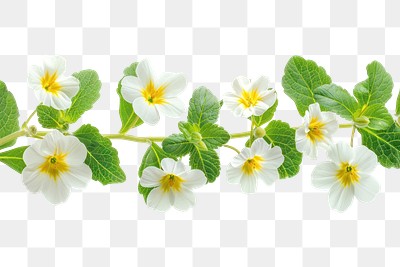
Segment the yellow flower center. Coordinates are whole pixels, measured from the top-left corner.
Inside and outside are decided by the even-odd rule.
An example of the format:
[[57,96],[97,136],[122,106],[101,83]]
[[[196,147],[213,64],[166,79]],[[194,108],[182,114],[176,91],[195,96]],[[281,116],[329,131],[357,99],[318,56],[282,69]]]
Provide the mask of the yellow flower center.
[[312,117],[310,122],[309,125],[309,131],[307,134],[307,138],[308,138],[314,143],[320,141],[324,140],[324,136],[321,129],[326,125],[322,122],[317,119],[319,118],[313,117]]
[[58,77],[57,72],[50,74],[47,70],[45,74],[42,78],[41,76],[41,82],[42,88],[51,93],[57,95],[61,88],[60,84],[56,82]]
[[178,192],[180,192],[181,191],[182,183],[186,181],[182,178],[176,175],[172,174],[168,174],[164,176],[163,176],[160,181],[161,187],[164,192],[168,192],[172,190]]
[[60,154],[54,153],[56,154],[47,157],[46,160],[39,168],[41,172],[46,174],[50,176],[52,179],[57,180],[61,174],[68,171],[69,167],[65,160],[67,155],[68,154]]
[[242,172],[247,175],[251,175],[262,168],[262,167],[261,163],[265,160],[260,156],[257,155],[252,158],[245,161],[242,167]]
[[262,98],[259,93],[258,90],[259,89],[253,89],[249,91],[243,90],[242,91],[241,96],[238,101],[241,104],[246,108],[248,108],[256,106],[257,104]]
[[345,162],[346,163],[341,163],[340,169],[337,171],[336,176],[338,180],[339,180],[343,187],[347,187],[357,182],[359,182],[359,176],[358,172],[357,167],[356,165],[350,165],[349,163]]
[[149,105],[153,104],[164,104],[165,102],[165,96],[164,98],[165,92],[165,88],[163,87],[155,88],[154,84],[151,80],[150,82],[146,87],[141,90],[142,96],[145,98]]

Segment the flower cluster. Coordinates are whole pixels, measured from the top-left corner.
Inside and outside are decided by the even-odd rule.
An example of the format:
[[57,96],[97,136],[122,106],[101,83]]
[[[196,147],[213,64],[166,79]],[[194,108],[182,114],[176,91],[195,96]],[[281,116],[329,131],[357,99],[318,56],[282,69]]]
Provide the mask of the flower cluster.
[[[83,190],[92,179],[105,185],[124,182],[126,176],[119,163],[118,152],[112,145],[111,139],[148,143],[149,147],[143,156],[138,173],[138,190],[149,207],[163,212],[172,207],[184,211],[196,204],[193,190],[215,181],[220,175],[221,165],[217,150],[224,147],[238,154],[232,157],[226,169],[226,178],[229,183],[238,184],[244,193],[256,193],[259,179],[269,186],[278,180],[294,177],[299,173],[303,155],[313,160],[324,150],[329,161],[316,164],[309,181],[317,188],[329,190],[329,204],[332,209],[344,212],[350,205],[354,197],[363,202],[372,201],[381,189],[373,173],[379,162],[385,168],[400,168],[400,129],[393,115],[400,116],[400,96],[397,101],[396,112],[392,115],[386,107],[386,103],[392,95],[393,81],[382,65],[375,61],[367,66],[368,78],[355,86],[353,97],[348,91],[333,83],[328,74],[314,62],[296,56],[291,58],[287,64],[282,82],[284,91],[294,102],[303,122],[300,126],[292,127],[287,123],[273,118],[278,106],[277,91],[269,87],[269,80],[264,75],[253,80],[241,75],[232,81],[232,88],[221,101],[207,88],[201,86],[194,91],[187,108],[179,96],[188,86],[184,74],[167,72],[156,75],[147,59],[134,63],[126,68],[116,90],[120,100],[121,131],[114,134],[101,134],[95,126],[88,124],[82,125],[74,132],[69,132],[69,126],[77,122],[85,112],[91,109],[100,96],[101,82],[96,72],[92,70],[85,70],[65,76],[66,62],[61,56],[46,57],[41,65],[32,67],[28,76],[28,87],[35,92],[39,104],[30,117],[20,126],[18,120],[19,113],[15,99],[4,83],[0,81],[0,103],[6,103],[0,105],[0,161],[22,174],[22,181],[30,192],[41,192],[49,202],[56,204],[66,201],[72,188]],[[181,118],[187,112],[187,120],[178,123],[179,132],[166,137],[158,136],[141,137],[129,134],[130,130],[144,124],[154,126],[162,119],[162,115],[173,118]],[[250,132],[230,133],[217,123],[221,107],[229,110],[239,119],[247,120],[251,123]],[[334,135],[339,128],[351,128],[350,142],[335,143]],[[22,136],[37,139],[32,145],[3,150],[14,145],[17,138]],[[247,138],[241,150],[227,143],[233,138]],[[361,135],[362,145],[354,145],[354,137],[357,132]],[[35,114],[42,129],[30,124]],[[185,156],[189,157],[189,168],[183,163]],[[342,119],[347,120],[343,125],[338,122]]]

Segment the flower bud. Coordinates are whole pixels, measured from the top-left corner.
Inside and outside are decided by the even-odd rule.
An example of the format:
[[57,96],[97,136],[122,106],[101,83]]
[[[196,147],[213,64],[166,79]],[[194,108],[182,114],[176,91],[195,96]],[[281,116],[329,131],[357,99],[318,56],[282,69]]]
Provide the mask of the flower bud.
[[360,116],[362,117],[355,118],[354,121],[356,127],[359,128],[364,128],[368,126],[370,122],[369,118],[365,116]]
[[257,127],[254,134],[256,138],[260,138],[264,137],[266,133],[264,129],[262,127],[258,127],[258,129]]
[[202,135],[198,132],[192,132],[191,135],[191,140],[194,142],[198,142],[202,140]]
[[28,127],[27,134],[29,136],[33,136],[37,134],[37,130],[36,126],[32,125]]
[[195,146],[201,150],[205,151],[209,150],[208,149],[206,145],[203,141],[198,141],[200,142],[195,143]]

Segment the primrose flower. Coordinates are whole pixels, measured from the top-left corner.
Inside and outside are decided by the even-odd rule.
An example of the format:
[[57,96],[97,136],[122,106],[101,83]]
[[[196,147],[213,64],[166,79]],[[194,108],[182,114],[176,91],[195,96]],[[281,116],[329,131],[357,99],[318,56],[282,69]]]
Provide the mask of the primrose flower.
[[365,146],[361,146],[354,148],[347,144],[343,143],[339,143],[331,146],[328,150],[328,156],[331,161],[319,164],[315,168],[312,174],[312,183],[315,187],[325,189],[330,189],[329,194],[329,202],[331,208],[340,211],[346,210],[352,202],[354,195],[359,201],[368,202],[372,201],[380,190],[380,186],[376,180],[370,175],[377,165],[377,156]]
[[309,106],[309,110],[305,112],[304,120],[304,124],[296,130],[296,147],[298,151],[302,152],[307,155],[312,159],[316,159],[317,155],[317,150],[318,146],[323,146],[328,147],[332,143],[332,139],[333,135],[337,130],[339,126],[335,114],[331,112],[321,112],[320,107],[318,103],[314,103]]
[[233,91],[226,94],[224,98],[224,104],[232,111],[235,116],[240,117],[249,117],[253,115],[257,116],[261,115],[274,104],[277,98],[275,90],[268,88],[268,80],[266,77],[262,76],[255,80],[251,82],[247,77],[239,76],[232,82]]
[[284,161],[281,148],[279,147],[271,147],[264,139],[260,138],[255,140],[250,148],[244,148],[239,155],[235,156],[231,163],[228,166],[226,171],[228,182],[234,184],[240,183],[242,191],[246,193],[255,193],[257,186],[257,180],[261,180],[268,185],[270,185],[280,177],[277,169],[281,166]]
[[58,110],[65,110],[69,108],[72,102],[71,100],[77,93],[80,87],[80,83],[78,79],[72,76],[64,76],[66,65],[66,60],[60,56],[53,56],[51,57],[47,57],[43,62],[42,66],[32,66],[28,76],[28,87],[33,90],[38,100],[44,105],[52,107]]
[[149,194],[147,198],[147,205],[159,211],[166,211],[172,206],[179,210],[185,211],[195,204],[195,198],[192,189],[200,187],[206,184],[207,180],[203,172],[197,169],[187,170],[181,161],[176,161],[170,158],[164,158],[161,162],[161,169],[152,166],[145,168],[139,183],[144,187],[155,187]]
[[169,117],[178,118],[184,113],[185,109],[183,102],[176,97],[185,89],[187,82],[182,73],[164,73],[158,77],[156,77],[148,61],[149,60],[142,60],[137,66],[136,71],[137,77],[133,76],[128,76],[124,77],[121,83],[122,86],[121,91],[122,96],[127,102],[132,103],[135,113],[145,122],[151,125],[154,125],[160,121],[160,112]]
[[22,173],[24,183],[28,190],[34,193],[41,191],[49,202],[56,204],[66,201],[70,193],[71,188],[84,188],[91,179],[92,175],[92,171],[84,162],[87,155],[87,149],[75,136],[65,136],[56,130],[45,136],[42,140],[38,140],[25,150],[23,155],[23,159],[26,165]]

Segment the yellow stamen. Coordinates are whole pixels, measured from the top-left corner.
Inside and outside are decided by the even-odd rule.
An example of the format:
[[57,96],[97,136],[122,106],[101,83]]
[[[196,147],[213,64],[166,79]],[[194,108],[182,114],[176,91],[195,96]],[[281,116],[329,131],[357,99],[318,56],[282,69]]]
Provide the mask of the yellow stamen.
[[185,181],[184,179],[176,175],[172,174],[168,174],[164,176],[163,176],[160,181],[161,187],[164,192],[168,192],[172,190],[178,192],[180,192],[182,187],[182,183],[186,182]]
[[246,108],[253,107],[257,105],[258,101],[260,101],[262,98],[259,93],[258,89],[251,89],[250,91],[242,90],[241,96],[238,101],[241,104]]
[[143,89],[141,91],[142,95],[146,100],[148,103],[149,104],[164,104],[165,102],[165,96],[164,98],[165,92],[165,88],[163,87],[155,88],[155,86],[153,82],[151,80],[148,85]]
[[321,141],[324,139],[324,136],[322,132],[322,128],[326,125],[323,122],[319,121],[317,117],[312,117],[309,124],[309,131],[307,134],[307,138],[309,138],[313,143]]
[[357,167],[356,165],[350,165],[349,163],[345,162],[346,163],[341,163],[340,169],[337,172],[336,176],[338,180],[339,180],[343,187],[347,187],[357,182],[359,182],[359,176],[358,172]]
[[242,170],[244,174],[249,175],[253,174],[256,171],[260,170],[262,167],[261,163],[265,160],[260,156],[257,155],[252,158],[245,161],[242,167]]
[[60,176],[63,173],[68,171],[69,167],[65,160],[67,155],[68,154],[60,154],[54,153],[54,155],[48,156],[45,161],[39,168],[41,172],[46,174],[50,176],[52,179],[57,180]]
[[52,74],[50,74],[47,70],[45,74],[42,78],[41,76],[41,82],[42,88],[51,93],[57,95],[61,88],[60,84],[57,81],[58,76],[57,72],[55,72]]

